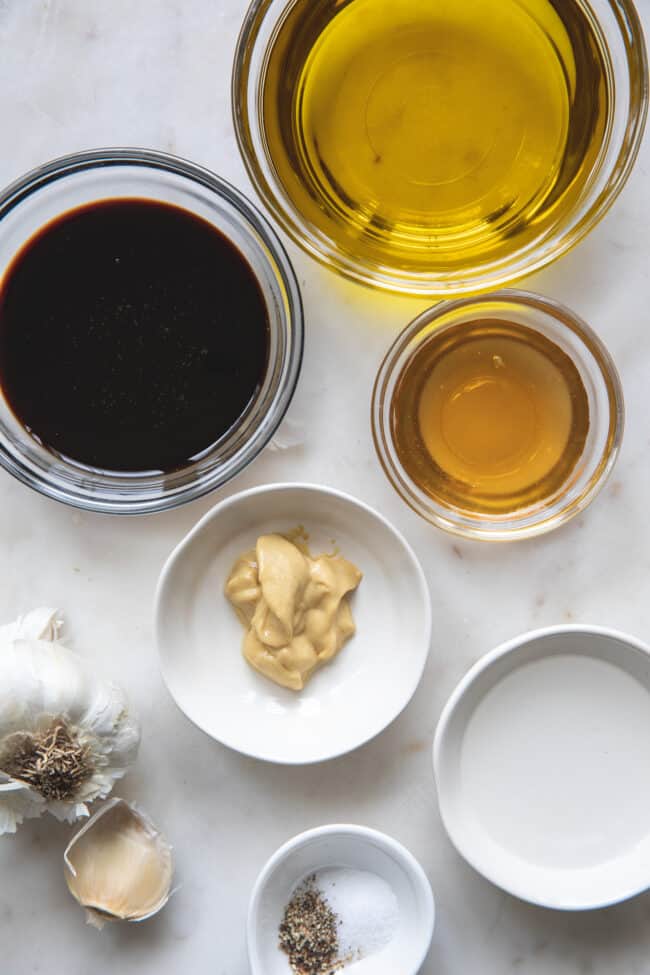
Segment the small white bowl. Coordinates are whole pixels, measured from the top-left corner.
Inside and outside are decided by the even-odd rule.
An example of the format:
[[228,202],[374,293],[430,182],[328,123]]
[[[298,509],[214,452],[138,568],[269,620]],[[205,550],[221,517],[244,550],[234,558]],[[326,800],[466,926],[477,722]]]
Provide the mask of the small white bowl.
[[[431,635],[430,597],[422,569],[405,539],[379,514],[361,502],[338,491],[306,484],[277,484],[246,491],[225,500],[205,515],[169,558],[160,576],[155,609],[157,641],[164,680],[179,707],[196,725],[221,743],[253,757],[284,764],[304,764],[330,759],[354,749],[380,733],[405,708],[419,683],[427,658]],[[310,550],[315,554],[332,550],[333,542],[365,575],[350,601],[358,630],[334,661],[319,670],[300,694],[280,687],[254,671],[242,656],[243,627],[224,594],[224,584],[238,555],[253,546],[260,533],[287,531],[301,525],[308,531]]]
[[434,740],[434,764],[441,815],[447,832],[461,855],[489,880],[518,897],[546,907],[568,910],[596,909],[620,902],[650,888],[650,649],[635,639],[602,627],[573,625],[547,628],[520,636],[489,653],[468,672],[445,705]]
[[373,874],[389,885],[397,901],[399,919],[394,939],[380,951],[346,965],[342,971],[362,975],[415,975],[423,963],[432,939],[435,916],[434,900],[430,884],[421,866],[402,845],[380,832],[354,825],[332,825],[317,828],[301,834],[282,846],[266,864],[254,886],[249,909],[247,931],[249,956],[252,975],[291,975],[288,959],[278,946],[278,930],[286,907],[299,884],[309,876],[323,869],[346,868]]

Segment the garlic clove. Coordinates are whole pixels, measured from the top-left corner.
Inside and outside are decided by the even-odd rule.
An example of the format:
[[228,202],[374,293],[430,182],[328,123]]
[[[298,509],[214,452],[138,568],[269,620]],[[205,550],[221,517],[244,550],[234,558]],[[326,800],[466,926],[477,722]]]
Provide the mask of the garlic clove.
[[65,876],[69,891],[86,910],[88,921],[99,927],[107,920],[142,921],[156,914],[169,900],[173,872],[171,848],[147,816],[122,799],[113,799],[104,805],[71,840],[64,854]]

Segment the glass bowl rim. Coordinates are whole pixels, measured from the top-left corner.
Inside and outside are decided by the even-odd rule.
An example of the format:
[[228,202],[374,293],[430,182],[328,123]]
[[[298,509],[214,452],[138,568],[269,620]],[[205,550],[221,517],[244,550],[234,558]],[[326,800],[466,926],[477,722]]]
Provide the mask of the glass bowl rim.
[[[507,542],[529,539],[549,532],[565,524],[588,507],[606,483],[614,467],[620,451],[625,425],[625,407],[622,383],[616,366],[609,351],[599,336],[581,317],[557,300],[533,292],[516,289],[502,289],[484,294],[441,301],[425,310],[409,323],[392,342],[381,362],[374,382],[371,399],[371,433],[377,457],[391,486],[412,511],[430,524],[454,536],[485,542]],[[577,498],[566,501],[560,499],[557,510],[550,513],[542,500],[533,520],[517,526],[517,511],[510,514],[511,523],[485,516],[473,518],[470,512],[455,513],[453,508],[448,508],[443,516],[403,488],[401,482],[402,467],[395,463],[386,447],[386,442],[392,440],[388,418],[390,402],[385,395],[387,385],[394,376],[404,349],[421,331],[449,312],[468,310],[499,299],[514,306],[541,310],[553,323],[554,331],[559,332],[569,328],[594,357],[599,374],[608,390],[608,422],[611,435],[594,463],[585,488]],[[466,317],[453,324],[459,325],[471,317]]]
[[[355,282],[392,293],[416,295],[442,300],[459,296],[479,294],[503,288],[549,265],[577,246],[607,214],[626,185],[641,148],[650,105],[650,75],[644,31],[634,0],[605,0],[617,21],[626,52],[626,67],[630,85],[630,98],[626,113],[624,137],[614,159],[609,163],[607,181],[575,223],[564,220],[556,226],[549,241],[538,243],[531,252],[502,259],[495,269],[479,265],[463,272],[456,270],[433,278],[422,272],[404,272],[391,267],[373,266],[339,251],[335,244],[316,232],[284,193],[276,177],[268,178],[254,147],[253,132],[261,127],[260,91],[255,93],[256,117],[251,121],[248,105],[252,59],[262,23],[273,6],[282,3],[282,9],[276,17],[271,40],[261,54],[265,63],[279,25],[299,0],[251,0],[237,38],[231,78],[231,111],[238,148],[248,176],[258,195],[284,233],[298,246],[319,263]],[[594,17],[589,0],[577,0],[585,4],[590,17]]]
[[[116,493],[112,499],[108,492],[97,497],[91,492],[63,482],[49,472],[35,472],[23,465],[20,450],[10,451],[0,444],[0,466],[22,483],[44,496],[82,510],[105,514],[138,515],[163,512],[201,498],[239,475],[263,450],[275,434],[291,403],[300,375],[304,351],[304,314],[302,298],[295,271],[285,247],[272,225],[258,207],[230,182],[209,169],[183,157],[150,148],[120,146],[88,149],[58,156],[29,170],[0,189],[0,233],[3,219],[31,195],[62,178],[105,167],[130,167],[172,174],[199,185],[228,204],[242,225],[257,235],[270,254],[269,273],[284,296],[291,341],[288,348],[286,378],[276,391],[270,407],[261,419],[273,414],[273,419],[260,434],[261,420],[253,432],[253,450],[246,445],[228,461],[229,467],[225,473],[218,468],[201,473],[193,480],[168,494],[160,491],[147,498],[127,498]],[[96,484],[101,484],[102,477],[100,471],[94,477]],[[247,260],[246,248],[235,244]],[[228,238],[228,231],[220,229]]]

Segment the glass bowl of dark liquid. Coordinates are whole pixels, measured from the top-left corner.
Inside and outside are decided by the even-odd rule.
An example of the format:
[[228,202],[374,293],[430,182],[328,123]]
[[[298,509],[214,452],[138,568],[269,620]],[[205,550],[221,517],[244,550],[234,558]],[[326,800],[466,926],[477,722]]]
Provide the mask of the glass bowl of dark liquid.
[[134,514],[164,510],[204,495],[241,471],[267,444],[285,414],[297,382],[302,357],[303,323],[300,293],[290,261],[270,225],[238,191],[210,172],[188,162],[157,152],[125,149],[81,153],[51,162],[9,186],[0,196],[0,463],[20,480],[49,497],[89,510]]

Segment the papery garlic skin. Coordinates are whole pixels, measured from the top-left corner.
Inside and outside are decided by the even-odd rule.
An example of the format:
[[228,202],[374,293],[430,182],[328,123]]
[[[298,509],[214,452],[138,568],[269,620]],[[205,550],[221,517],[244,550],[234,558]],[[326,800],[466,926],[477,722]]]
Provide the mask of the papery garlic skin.
[[[24,819],[41,815],[46,811],[60,819],[72,822],[88,813],[87,804],[98,798],[105,798],[135,759],[140,739],[139,725],[129,711],[125,695],[117,685],[105,682],[94,675],[88,664],[58,641],[60,625],[55,610],[37,609],[16,621],[0,628],[0,833],[13,832]],[[83,754],[87,773],[72,794],[57,798],[41,793],[34,785],[19,778],[9,757],[17,750],[16,742],[46,736],[59,723]]]
[[17,782],[9,780],[0,773],[0,836],[6,833],[15,833],[18,825],[22,823],[25,819],[39,817],[45,810],[46,801],[36,793]]
[[69,843],[64,855],[64,869],[66,882],[73,897],[85,908],[87,922],[99,928],[108,920],[143,921],[159,912],[169,899],[173,873],[171,848],[149,818],[134,805],[117,798],[109,801],[88,821]]

